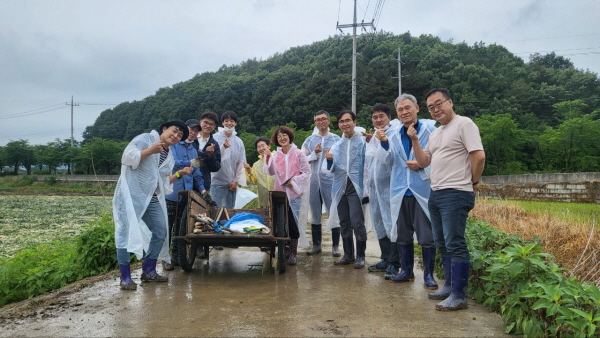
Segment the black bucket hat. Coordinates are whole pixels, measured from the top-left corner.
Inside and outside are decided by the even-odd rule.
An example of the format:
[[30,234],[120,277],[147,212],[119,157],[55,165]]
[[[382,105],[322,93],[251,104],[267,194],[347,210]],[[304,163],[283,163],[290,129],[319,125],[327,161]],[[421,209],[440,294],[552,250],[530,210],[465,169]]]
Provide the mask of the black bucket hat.
[[173,119],[161,124],[158,130],[159,135],[163,133],[162,132],[163,128],[167,127],[167,128],[174,125],[178,126],[183,133],[183,135],[181,141],[183,141],[187,139],[189,135],[189,131],[187,126],[182,120],[178,119]]

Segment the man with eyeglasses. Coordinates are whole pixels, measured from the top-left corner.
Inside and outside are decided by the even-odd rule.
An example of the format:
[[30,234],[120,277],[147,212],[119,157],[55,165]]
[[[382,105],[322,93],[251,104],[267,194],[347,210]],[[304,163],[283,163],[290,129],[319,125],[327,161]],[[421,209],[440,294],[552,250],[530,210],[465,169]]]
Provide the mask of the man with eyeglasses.
[[453,109],[453,101],[448,90],[444,88],[434,88],[426,94],[427,107],[433,119],[442,125],[432,133],[424,150],[421,146],[416,130],[412,124],[407,133],[413,142],[413,151],[420,167],[431,165],[431,193],[428,204],[430,213],[434,241],[441,254],[446,280],[444,287],[440,291],[428,294],[430,299],[444,299],[435,306],[438,311],[453,311],[468,308],[467,290],[470,262],[470,256],[465,238],[466,221],[470,210],[474,207],[475,200],[474,187],[479,183],[485,164],[485,155],[478,128],[470,118],[457,115]]
[[416,232],[418,242],[421,246],[423,268],[424,272],[424,284],[427,289],[437,289],[438,285],[433,276],[434,264],[436,251],[433,239],[429,214],[428,201],[430,193],[429,167],[421,168],[415,159],[412,149],[412,143],[406,132],[411,126],[416,130],[420,144],[426,145],[433,130],[435,121],[429,120],[417,119],[419,108],[416,98],[409,94],[402,94],[395,101],[397,115],[402,124],[401,128],[391,135],[378,133],[376,136],[380,138],[382,147],[389,153],[391,159],[390,210],[392,221],[391,239],[396,245],[397,253],[400,258],[401,269],[397,275],[390,277],[390,281],[398,283],[414,281],[414,250],[413,237]]
[[[328,150],[325,150],[325,171],[333,173],[332,202],[328,226],[333,227],[339,222],[344,253],[340,259],[334,262],[335,265],[347,265],[353,262],[356,269],[363,268],[365,264],[365,254],[367,237],[365,225],[365,219],[362,204],[364,193],[363,181],[364,177],[365,149],[365,138],[360,132],[365,132],[364,128],[356,127],[356,114],[348,109],[337,114],[338,124],[343,133],[343,137]],[[354,237],[356,237],[356,259],[354,253]]]
[[200,168],[204,179],[206,191],[210,191],[211,185],[211,173],[219,171],[221,167],[221,156],[220,147],[217,141],[213,137],[213,133],[218,123],[218,118],[217,114],[211,111],[205,111],[200,118],[200,131],[197,138],[193,143],[194,148],[198,151],[198,155],[202,160],[202,164]]
[[[324,150],[330,149],[341,137],[329,131],[330,120],[330,116],[328,112],[324,110],[320,110],[314,114],[314,119],[315,127],[312,135],[306,138],[302,146],[302,150],[306,156],[311,168],[310,191],[309,201],[310,207],[310,216],[312,239],[312,248],[306,253],[309,255],[319,254],[322,250],[321,246],[322,240],[322,223],[321,219],[323,206],[324,203],[327,214],[330,215],[331,197],[331,192],[333,180],[333,175],[330,173],[326,173],[321,170],[325,153]],[[339,224],[336,227],[331,229],[332,237],[332,254],[335,258],[341,256],[339,249],[340,231]]]

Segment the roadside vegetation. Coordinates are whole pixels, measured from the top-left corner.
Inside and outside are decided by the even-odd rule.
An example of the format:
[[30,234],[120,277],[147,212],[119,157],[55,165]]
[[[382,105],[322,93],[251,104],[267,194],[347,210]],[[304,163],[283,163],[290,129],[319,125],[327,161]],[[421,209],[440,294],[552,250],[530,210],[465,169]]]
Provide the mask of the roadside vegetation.
[[[486,200],[480,199],[468,222],[467,233],[472,260],[469,290],[471,297],[501,315],[506,327],[506,332],[528,337],[551,336],[600,336],[600,331],[595,329],[600,323],[600,291],[598,287],[597,265],[600,242],[596,232],[594,213],[595,205],[532,203],[525,204],[529,211],[520,206],[521,202]],[[1,214],[0,305],[25,299],[56,289],[88,276],[104,273],[117,268],[114,239],[114,228],[110,211],[110,197],[70,196],[36,196],[15,195],[0,196]],[[552,215],[549,208],[563,216],[567,208],[573,219],[565,219]],[[257,207],[251,203],[246,208]]]
[[54,176],[49,176],[42,180],[38,180],[38,175],[16,175],[12,176],[4,176],[0,177],[0,195],[13,195],[17,194],[21,195],[34,194],[63,195],[83,195],[87,196],[91,195],[108,196],[112,196],[117,182],[110,182],[88,181],[84,182],[61,180]]

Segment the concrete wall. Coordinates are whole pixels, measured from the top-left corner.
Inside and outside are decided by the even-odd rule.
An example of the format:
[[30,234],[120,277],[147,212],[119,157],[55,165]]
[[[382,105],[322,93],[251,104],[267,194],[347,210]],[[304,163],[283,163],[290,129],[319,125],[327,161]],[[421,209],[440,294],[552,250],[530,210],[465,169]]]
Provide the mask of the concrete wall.
[[587,173],[538,174],[488,176],[482,177],[480,185],[477,192],[479,197],[516,199],[525,200],[550,201],[594,203],[600,203],[600,172],[589,172]]

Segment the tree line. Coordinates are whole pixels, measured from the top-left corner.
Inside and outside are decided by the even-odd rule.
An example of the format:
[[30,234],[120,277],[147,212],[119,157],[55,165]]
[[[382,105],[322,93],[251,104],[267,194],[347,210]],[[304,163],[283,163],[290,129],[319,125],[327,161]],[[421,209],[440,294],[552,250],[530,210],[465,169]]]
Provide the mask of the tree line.
[[[398,95],[397,60],[398,48],[402,54],[402,89],[420,99],[432,87],[446,87],[452,92],[456,113],[473,118],[479,127],[487,155],[485,175],[555,172],[600,171],[600,138],[597,133],[600,115],[600,81],[597,74],[575,68],[569,59],[553,54],[533,54],[527,63],[500,45],[453,43],[430,35],[412,36],[408,32],[400,35],[382,32],[359,40],[357,62],[357,106],[358,124],[368,129],[371,124],[369,110],[376,103],[392,105]],[[239,114],[238,135],[245,141],[249,162],[256,158],[251,140],[258,135],[267,135],[276,125],[292,125],[298,132],[297,146],[302,136],[311,134],[314,112],[323,109],[334,115],[351,106],[351,39],[331,38],[304,46],[295,47],[264,60],[250,59],[238,65],[224,65],[217,71],[197,74],[189,80],[159,89],[155,94],[140,101],[125,102],[102,112],[94,124],[86,128],[79,148],[83,150],[87,143],[104,141],[125,142],[171,118],[198,118],[206,109],[221,113],[231,109]],[[420,118],[429,118],[424,102],[420,102]],[[87,171],[89,167],[81,162],[81,171]]]

